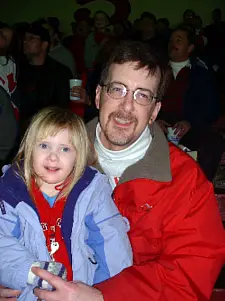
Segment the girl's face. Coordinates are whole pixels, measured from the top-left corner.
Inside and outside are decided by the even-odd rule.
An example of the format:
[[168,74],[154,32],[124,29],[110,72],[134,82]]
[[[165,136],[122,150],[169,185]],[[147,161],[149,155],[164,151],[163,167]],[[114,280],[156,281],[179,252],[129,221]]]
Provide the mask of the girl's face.
[[96,14],[94,22],[95,27],[97,30],[101,30],[105,28],[106,26],[107,28],[108,22],[108,21],[106,17],[103,13],[99,13],[97,14]]
[[49,136],[44,139],[37,141],[34,147],[33,154],[33,168],[40,186],[41,191],[48,193],[48,191],[54,190],[56,186],[64,182],[72,172],[73,168],[75,168],[76,158],[76,151],[72,144],[70,140],[69,131],[66,129],[60,131],[54,136]]

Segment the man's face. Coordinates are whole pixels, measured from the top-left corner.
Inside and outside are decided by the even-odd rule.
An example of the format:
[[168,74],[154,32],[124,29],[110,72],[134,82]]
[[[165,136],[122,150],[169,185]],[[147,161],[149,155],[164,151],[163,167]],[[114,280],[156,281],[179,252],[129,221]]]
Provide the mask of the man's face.
[[160,35],[164,35],[162,34],[166,33],[167,29],[166,25],[162,22],[158,22],[157,25],[157,30]]
[[1,28],[0,31],[0,49],[7,49],[9,46],[12,40],[13,35],[13,31],[9,28]]
[[138,139],[148,124],[153,122],[157,116],[161,103],[153,101],[153,103],[146,106],[143,106],[137,103],[133,98],[133,91],[140,89],[146,89],[151,91],[154,96],[157,96],[158,87],[160,80],[160,75],[158,71],[155,76],[149,75],[149,71],[145,68],[137,70],[135,68],[137,67],[136,63],[125,63],[123,64],[114,64],[110,67],[108,77],[104,84],[107,84],[115,82],[123,84],[129,90],[124,98],[120,99],[113,99],[108,95],[105,87],[98,86],[96,92],[96,105],[100,112],[100,118],[101,132],[100,137],[101,141],[106,148],[113,150],[121,150],[127,148]]
[[90,28],[88,22],[84,21],[81,21],[78,25],[76,31],[78,35],[83,37],[87,37],[90,31]]
[[40,37],[30,33],[26,33],[24,39],[24,54],[28,56],[33,55],[39,55],[43,50],[43,43],[40,38]]
[[146,18],[145,18],[140,21],[140,29],[142,36],[143,40],[146,40],[154,37],[156,32],[156,25],[153,20]]
[[187,11],[184,16],[183,18],[183,22],[186,24],[190,25],[194,25],[195,21],[195,14],[191,11]]
[[216,10],[217,11],[213,11],[212,16],[213,21],[216,23],[220,22],[221,20],[221,12]]
[[169,44],[169,55],[171,60],[175,62],[181,62],[187,60],[190,54],[193,50],[193,45],[190,45],[187,37],[187,33],[186,32],[181,30],[178,30],[172,33]]

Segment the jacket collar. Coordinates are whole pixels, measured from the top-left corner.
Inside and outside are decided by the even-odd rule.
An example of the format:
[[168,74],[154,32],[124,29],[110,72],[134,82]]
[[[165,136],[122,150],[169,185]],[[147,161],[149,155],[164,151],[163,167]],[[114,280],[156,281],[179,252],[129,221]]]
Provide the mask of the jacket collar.
[[[132,165],[127,168],[120,179],[119,183],[122,183],[139,178],[145,178],[156,181],[165,182],[171,182],[172,178],[170,166],[170,156],[169,145],[166,139],[164,134],[156,122],[150,127],[152,137],[152,141],[144,157],[139,161]],[[96,127],[98,122],[98,118],[95,118],[87,124],[87,131],[88,129],[90,140],[94,143],[96,135]],[[99,162],[94,166],[102,172],[102,168],[100,167]]]

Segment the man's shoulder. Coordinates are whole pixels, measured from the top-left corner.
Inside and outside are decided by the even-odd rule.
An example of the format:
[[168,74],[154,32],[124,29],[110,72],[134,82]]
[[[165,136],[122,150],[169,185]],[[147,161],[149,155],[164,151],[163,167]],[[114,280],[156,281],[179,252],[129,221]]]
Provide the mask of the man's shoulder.
[[[197,58],[191,62],[191,73],[190,73],[192,81],[195,83],[199,82],[200,81],[204,83],[205,81],[209,81],[213,80],[213,72],[211,68],[207,65],[207,63],[199,58]],[[207,88],[206,86],[205,88]]]
[[183,188],[188,189],[197,185],[197,183],[202,182],[202,183],[207,182],[207,180],[204,174],[199,165],[190,155],[186,153],[182,150],[175,146],[170,143],[169,147],[170,151],[170,161],[171,165],[172,181],[176,181],[179,183],[185,183],[185,187],[188,182],[190,186],[186,188],[182,186]]
[[[175,191],[184,194],[186,193],[190,194],[190,192],[195,190],[202,185],[208,183],[207,187],[211,185],[207,180],[205,176],[198,163],[189,155],[179,148],[171,143],[169,143],[169,158],[170,164],[171,180],[163,182],[164,181],[157,181],[149,179],[154,186],[161,191],[165,189],[167,192],[171,191]],[[146,190],[149,185],[146,181]],[[135,186],[135,180],[134,183]]]
[[209,68],[206,62],[198,57],[190,59],[191,67],[192,72],[199,72],[207,74],[209,72]]

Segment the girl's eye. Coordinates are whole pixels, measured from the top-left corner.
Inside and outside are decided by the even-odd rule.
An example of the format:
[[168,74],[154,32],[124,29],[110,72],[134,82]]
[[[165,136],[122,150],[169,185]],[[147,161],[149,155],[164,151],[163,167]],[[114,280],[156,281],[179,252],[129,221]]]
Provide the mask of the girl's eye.
[[41,147],[39,148],[46,149],[47,149],[48,146],[46,145],[48,144],[42,143],[38,145]]
[[71,150],[67,147],[63,147],[62,150],[62,152],[69,152]]

